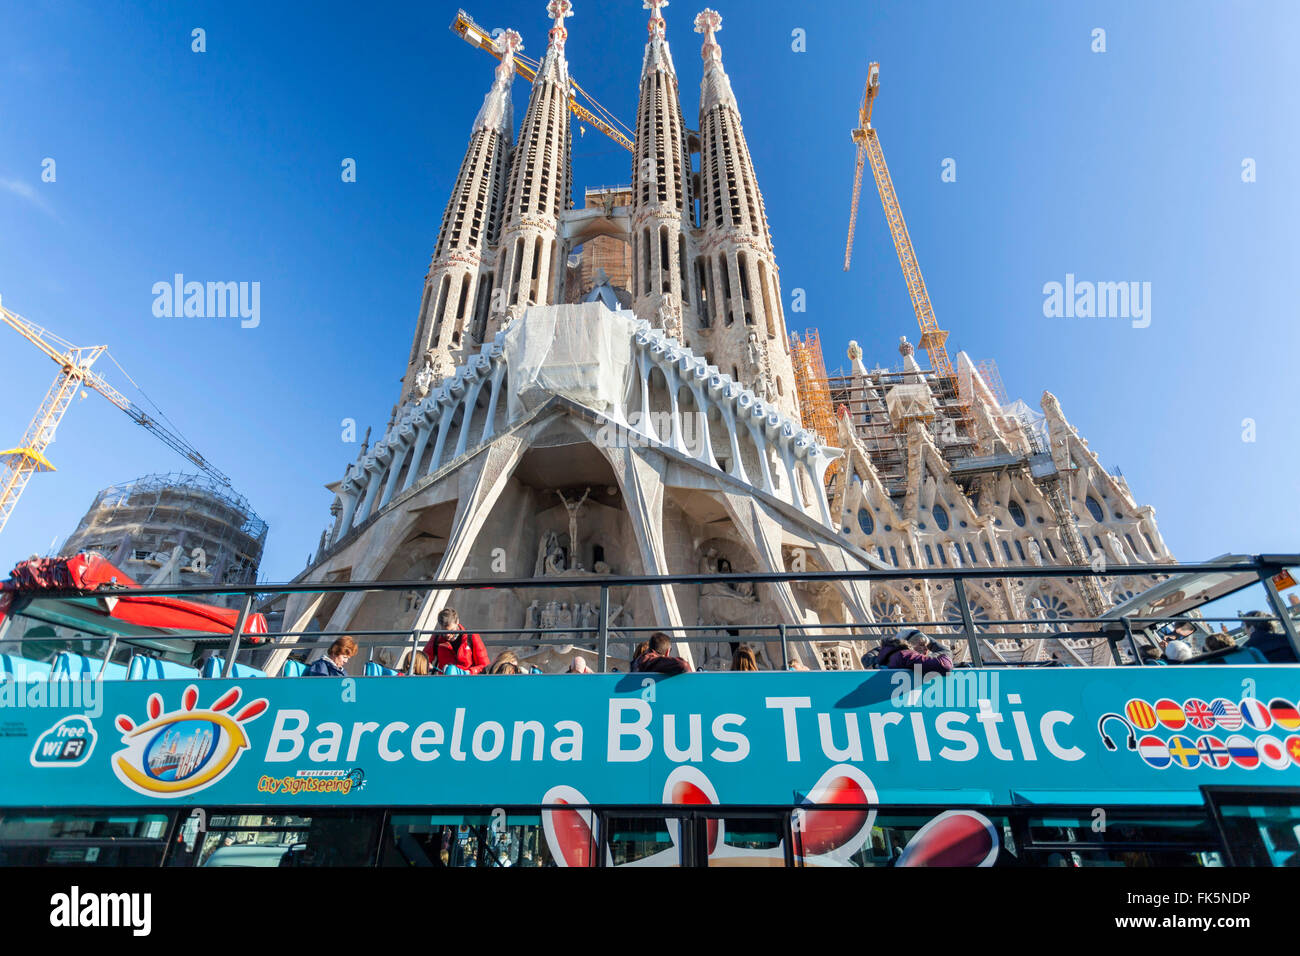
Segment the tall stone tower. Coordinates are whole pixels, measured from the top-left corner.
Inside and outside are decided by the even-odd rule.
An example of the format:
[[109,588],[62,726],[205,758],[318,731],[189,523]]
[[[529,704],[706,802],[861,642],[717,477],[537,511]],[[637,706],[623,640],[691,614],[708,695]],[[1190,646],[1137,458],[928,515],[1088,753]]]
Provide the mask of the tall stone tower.
[[701,233],[696,263],[698,329],[687,331],[693,342],[699,342],[722,372],[736,373],[743,382],[797,420],[799,412],[777,272],[764,205],[743,130],[738,106],[723,64],[716,36],[723,17],[707,8],[695,18],[695,31],[704,34],[700,114],[701,152]]
[[522,48],[520,34],[508,29],[497,42],[503,59],[496,71],[495,80],[474,123],[469,144],[443,218],[439,236],[426,279],[416,332],[398,404],[423,397],[454,369],[459,352],[483,339],[489,314],[493,248],[500,226],[510,149],[513,141],[513,115],[510,92],[514,74],[514,53]]
[[644,7],[652,11],[640,82],[633,171],[632,225],[634,309],[637,315],[681,338],[685,330],[696,325],[693,313],[688,319],[683,312],[691,310],[688,274],[687,227],[692,221],[691,169],[677,76],[666,38],[662,8],[668,6],[668,0],[645,0]]
[[551,0],[546,9],[555,23],[549,33],[548,49],[536,76],[511,168],[492,301],[492,321],[489,332],[495,331],[515,307],[520,311],[531,305],[555,304],[564,279],[563,246],[558,237],[560,215],[569,207],[572,176],[569,110],[570,81],[565,53],[567,34],[563,21],[573,15],[571,0]]

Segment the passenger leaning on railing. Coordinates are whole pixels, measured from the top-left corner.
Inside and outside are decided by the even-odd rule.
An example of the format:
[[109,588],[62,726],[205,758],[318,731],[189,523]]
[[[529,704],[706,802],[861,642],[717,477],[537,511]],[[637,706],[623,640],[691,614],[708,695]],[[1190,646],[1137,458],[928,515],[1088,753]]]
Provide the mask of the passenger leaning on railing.
[[346,669],[347,663],[357,650],[357,644],[351,636],[344,636],[335,640],[330,646],[325,655],[318,659],[305,669],[303,676],[321,676],[341,678],[347,676]]
[[[882,669],[912,669],[919,666],[923,674],[935,673],[941,675],[949,673],[952,669],[951,651],[947,646],[933,640],[915,628],[902,629],[896,634],[885,638],[876,652],[875,666]],[[863,660],[864,666],[868,666],[869,655]]]
[[1288,638],[1273,620],[1269,620],[1267,615],[1261,611],[1250,611],[1243,616],[1243,622],[1249,626],[1248,637],[1239,645],[1258,651],[1269,663],[1297,663],[1295,652]]
[[667,675],[673,675],[691,671],[690,665],[682,658],[671,656],[672,640],[663,632],[655,632],[649,640],[649,650],[634,659],[631,666],[631,672],[661,673]]
[[467,633],[461,625],[457,611],[446,607],[437,616],[437,632],[425,646],[424,652],[431,662],[436,673],[458,673],[481,674],[491,663],[479,634]]

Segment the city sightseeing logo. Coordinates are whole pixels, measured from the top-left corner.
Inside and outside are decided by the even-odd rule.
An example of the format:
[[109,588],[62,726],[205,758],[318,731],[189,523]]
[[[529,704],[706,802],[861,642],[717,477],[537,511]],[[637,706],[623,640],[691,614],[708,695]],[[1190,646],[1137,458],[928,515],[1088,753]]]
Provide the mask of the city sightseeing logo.
[[164,713],[161,694],[151,694],[146,705],[148,720],[139,726],[127,715],[119,715],[115,722],[125,748],[112,756],[112,768],[119,780],[133,791],[149,796],[172,798],[197,792],[217,782],[229,772],[250,744],[243,726],[266,711],[269,702],[262,697],[254,700],[232,715],[230,711],[237,705],[243,692],[237,686],[227,690],[207,709],[196,709],[199,693],[196,686],[190,685],[181,696],[181,709]]
[[[1181,702],[1165,698],[1152,703],[1137,697],[1128,701],[1122,713],[1107,713],[1098,720],[1098,734],[1109,751],[1120,750],[1119,740],[1153,769],[1162,770],[1175,767],[1185,770],[1204,768],[1223,770],[1233,766],[1250,771],[1261,767],[1283,771],[1300,765],[1300,707],[1285,698],[1274,698],[1267,704],[1248,696],[1237,702],[1221,697],[1208,701],[1194,697]],[[1123,728],[1115,737],[1107,731]],[[1254,731],[1253,737],[1235,731]],[[1174,731],[1167,738],[1160,735],[1164,731]]]

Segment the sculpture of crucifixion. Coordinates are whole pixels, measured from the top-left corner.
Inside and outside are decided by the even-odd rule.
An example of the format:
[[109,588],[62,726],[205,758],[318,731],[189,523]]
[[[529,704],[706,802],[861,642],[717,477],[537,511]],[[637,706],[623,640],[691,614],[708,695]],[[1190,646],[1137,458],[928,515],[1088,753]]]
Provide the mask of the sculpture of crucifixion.
[[559,489],[555,492],[564,504],[569,515],[570,569],[580,569],[580,564],[578,560],[579,551],[577,529],[577,513],[590,495],[591,488],[587,487],[582,497],[576,501],[569,501]]

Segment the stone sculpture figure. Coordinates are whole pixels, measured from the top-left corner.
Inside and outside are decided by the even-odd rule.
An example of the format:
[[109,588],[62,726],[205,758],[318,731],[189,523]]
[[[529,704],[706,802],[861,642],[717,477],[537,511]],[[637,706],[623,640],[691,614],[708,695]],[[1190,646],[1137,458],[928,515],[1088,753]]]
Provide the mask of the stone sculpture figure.
[[591,493],[591,488],[587,486],[582,497],[576,501],[569,501],[562,492],[558,490],[554,491],[566,508],[569,518],[570,557],[569,570],[583,570],[579,559],[580,551],[578,544],[577,523],[577,514]]
[[1028,549],[1030,558],[1033,563],[1038,566],[1043,566],[1044,562],[1042,550],[1035,539],[1031,537],[1028,541]]
[[1108,530],[1105,535],[1105,540],[1107,549],[1116,562],[1125,564],[1129,563],[1124,552],[1123,546],[1118,536],[1112,530]]
[[961,558],[961,553],[959,548],[954,542],[949,542],[947,546],[950,560],[953,567],[960,567],[964,563]]
[[550,530],[543,534],[539,541],[538,554],[535,566],[534,576],[540,576],[550,573],[557,573],[549,570],[552,556],[561,554],[557,532]]

